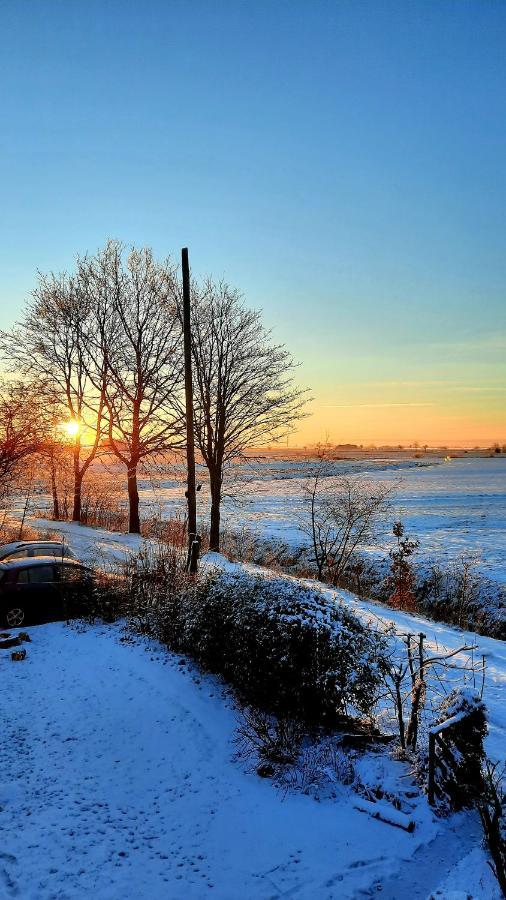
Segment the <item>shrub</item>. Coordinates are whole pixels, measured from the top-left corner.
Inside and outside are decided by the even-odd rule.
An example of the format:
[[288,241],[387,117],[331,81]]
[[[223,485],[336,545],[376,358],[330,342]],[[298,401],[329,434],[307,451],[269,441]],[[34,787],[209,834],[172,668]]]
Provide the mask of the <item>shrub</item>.
[[419,545],[417,541],[412,540],[405,536],[404,524],[400,521],[393,524],[393,533],[397,541],[396,546],[390,551],[391,565],[391,573],[388,581],[391,591],[388,603],[395,608],[411,611],[417,607],[415,592],[416,588],[416,578],[409,558],[417,551]]
[[452,760],[451,764],[446,756],[440,757],[441,773],[439,784],[442,793],[452,809],[458,810],[473,805],[483,792],[483,784],[482,769],[485,757],[483,743],[487,730],[485,705],[477,693],[468,687],[454,689],[441,704],[434,724],[452,723],[443,731],[445,744]]
[[492,859],[490,866],[499,883],[502,892],[506,897],[506,794],[504,776],[504,769],[500,770],[497,764],[487,759],[484,764],[483,772],[484,792],[478,804],[479,812],[485,837]]
[[137,554],[129,557],[123,568],[123,576],[120,583],[125,596],[124,606],[129,623],[138,631],[166,640],[171,629],[176,630],[176,623],[170,624],[186,592],[193,592],[196,581],[185,573],[186,553],[186,546],[167,545],[160,541],[159,543],[146,543]]
[[295,791],[318,798],[329,791],[334,791],[336,784],[352,785],[356,789],[360,784],[354,765],[354,757],[340,748],[332,738],[325,737],[306,747],[303,747],[295,763],[282,769],[278,774],[280,785],[288,791]]
[[321,593],[286,578],[254,576],[245,572],[200,574],[192,577],[184,571],[185,549],[161,545],[146,545],[137,556],[130,558],[118,588],[129,623],[137,630],[155,637],[175,651],[187,654],[207,670],[222,676],[233,686],[244,703],[281,719],[302,723],[307,727],[337,727],[344,716],[360,714],[368,717],[372,712],[380,680],[380,663],[384,649],[384,639],[363,625],[346,607]]
[[246,756],[253,756],[262,763],[266,761],[273,764],[282,765],[295,763],[298,758],[301,744],[305,735],[303,727],[300,722],[284,718],[278,719],[260,710],[253,708],[246,708],[242,712],[237,741],[239,755]]
[[382,640],[374,633],[366,629],[351,612],[321,594],[286,579],[227,573],[213,575],[167,592],[151,610],[155,633],[172,648],[189,654],[207,670],[224,676],[246,702],[279,717],[303,722],[308,726],[337,727],[340,718],[351,713],[371,714],[380,678],[378,662],[382,651]]

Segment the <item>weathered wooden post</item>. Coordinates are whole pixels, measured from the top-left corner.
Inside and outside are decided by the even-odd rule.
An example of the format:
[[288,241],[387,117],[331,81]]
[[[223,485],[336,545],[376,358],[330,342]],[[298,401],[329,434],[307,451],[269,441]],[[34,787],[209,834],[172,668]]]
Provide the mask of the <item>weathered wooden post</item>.
[[429,730],[428,766],[428,801],[431,806],[433,806],[435,801],[435,735]]
[[182,248],[183,310],[185,385],[186,431],[187,463],[187,489],[186,493],[188,508],[188,546],[187,569],[191,574],[196,572],[199,553],[199,540],[197,534],[196,497],[195,455],[194,442],[192,362],[190,298],[190,281],[188,249]]

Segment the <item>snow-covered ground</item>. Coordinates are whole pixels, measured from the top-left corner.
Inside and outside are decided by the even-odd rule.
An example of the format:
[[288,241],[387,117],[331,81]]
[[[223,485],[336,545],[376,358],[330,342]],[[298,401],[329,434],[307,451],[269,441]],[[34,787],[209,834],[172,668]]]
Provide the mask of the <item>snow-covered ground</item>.
[[[5,652],[0,658],[2,725],[0,787],[0,897],[28,900],[71,900],[91,897],[100,900],[145,900],[215,897],[225,900],[292,897],[322,900],[380,896],[384,898],[427,898],[431,892],[444,887],[466,891],[456,897],[492,898],[498,895],[481,849],[476,819],[458,815],[450,823],[433,820],[423,800],[415,806],[416,829],[412,835],[372,819],[355,809],[352,790],[338,785],[335,797],[320,801],[296,793],[281,795],[272,784],[247,771],[240,760],[234,760],[235,708],[223,688],[153,643],[122,641],[119,626],[91,627],[82,632],[59,623],[31,628],[27,659],[14,664]],[[380,758],[378,777],[388,784],[396,764]]]
[[[362,619],[373,624],[393,625],[399,633],[424,631],[427,649],[437,652],[443,647],[453,650],[464,645],[476,645],[475,657],[478,661],[484,655],[486,662],[486,684],[485,699],[489,712],[488,751],[493,758],[506,760],[506,642],[464,631],[443,623],[437,623],[418,615],[397,611],[374,602],[359,600],[353,593],[319,587],[328,596],[343,598]],[[30,519],[30,524],[67,537],[69,543],[81,559],[91,564],[105,567],[127,557],[129,553],[137,551],[142,546],[142,538],[136,535],[121,534],[68,522],[58,523],[41,519]],[[253,566],[244,566],[250,571],[263,572],[260,568]],[[217,561],[219,566],[227,564],[222,556]],[[237,567],[236,563],[227,565],[232,568]],[[208,561],[214,557],[210,553]]]
[[[446,821],[434,820],[424,800],[412,801],[416,829],[413,835],[371,819],[355,808],[353,790],[338,784],[335,797],[312,798],[293,793],[281,794],[271,782],[259,779],[243,761],[234,759],[237,712],[227,690],[154,643],[123,641],[120,626],[99,626],[80,631],[58,623],[32,628],[27,660],[13,664],[7,652],[0,655],[0,760],[0,897],[33,900],[69,900],[84,897],[113,900],[215,896],[224,900],[289,897],[328,900],[381,896],[386,900],[426,900],[430,895],[455,900],[500,897],[485,859],[477,819],[468,813]],[[488,671],[485,695],[491,722],[488,751],[497,758],[506,756],[506,644],[477,636],[340,594],[364,620],[392,622],[401,630],[424,631],[431,646],[459,647],[469,636],[487,656]],[[102,562],[119,558],[140,547],[140,538],[75,525],[43,522],[44,527],[65,534],[82,559]],[[380,755],[368,770],[380,783],[410,788],[403,766]]]
[[[410,533],[420,541],[419,556],[442,560],[471,551],[479,557],[482,569],[492,579],[506,585],[506,456],[489,458],[464,457],[447,461],[435,459],[337,461],[332,464],[334,474],[353,473],[367,480],[386,482],[394,487],[392,511],[379,539],[386,546],[391,546],[391,523],[401,518]],[[223,506],[223,526],[235,528],[246,526],[262,537],[282,541],[291,546],[300,546],[305,540],[299,526],[303,510],[304,487],[314,462],[289,459],[267,459],[256,462],[251,460],[235,468],[232,480],[233,496],[225,496]],[[184,513],[184,489],[178,480],[165,480],[155,489],[150,482],[142,482],[141,498],[145,507],[154,506],[165,514]],[[199,497],[200,510],[207,510],[207,486],[205,482]]]

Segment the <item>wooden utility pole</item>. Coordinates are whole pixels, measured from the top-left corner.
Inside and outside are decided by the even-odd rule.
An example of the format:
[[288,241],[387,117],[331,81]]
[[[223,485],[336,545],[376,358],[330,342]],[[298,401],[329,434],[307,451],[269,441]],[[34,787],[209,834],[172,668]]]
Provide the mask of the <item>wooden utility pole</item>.
[[195,453],[194,444],[193,398],[191,336],[190,297],[190,281],[188,249],[183,247],[182,253],[183,311],[185,382],[186,428],[187,463],[187,489],[186,494],[188,506],[188,547],[187,570],[191,573],[196,573],[199,551],[199,540],[197,534],[196,497]]

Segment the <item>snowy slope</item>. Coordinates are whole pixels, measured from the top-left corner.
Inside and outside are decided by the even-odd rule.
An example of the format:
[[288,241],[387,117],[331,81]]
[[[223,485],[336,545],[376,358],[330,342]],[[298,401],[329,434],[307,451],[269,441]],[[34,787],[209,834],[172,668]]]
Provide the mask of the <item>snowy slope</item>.
[[0,889],[6,897],[41,900],[93,897],[99,900],[133,900],[214,896],[221,899],[293,897],[310,900],[372,896],[383,885],[382,898],[427,897],[470,850],[474,854],[473,871],[464,874],[475,898],[498,896],[478,845],[476,821],[461,817],[453,823],[434,823],[423,802],[416,810],[417,828],[412,835],[376,821],[354,809],[352,790],[338,786],[336,799],[319,802],[298,794],[281,795],[270,782],[261,780],[233,759],[236,716],[232,701],[213,678],[203,677],[155,644],[122,642],[118,626],[94,627],[81,632],[58,623],[32,628],[27,660],[12,664],[7,653],[0,656],[2,728],[0,790]]
[[[229,695],[213,678],[203,676],[156,644],[124,642],[119,626],[96,627],[80,632],[57,623],[31,629],[32,639],[25,662],[12,664],[7,653],[0,654],[0,762],[0,897],[45,900],[92,897],[101,900],[216,897],[225,900],[287,897],[342,900],[380,895],[386,900],[472,897],[476,900],[499,897],[483,851],[476,817],[465,814],[447,822],[435,822],[423,801],[415,805],[416,831],[411,835],[376,821],[354,808],[356,794],[340,785],[335,799],[316,800],[299,794],[281,795],[271,782],[261,780],[233,757],[237,714]],[[489,655],[489,684],[486,696],[492,719],[491,749],[504,756],[506,720],[502,699],[506,682],[506,655],[503,642],[476,638]],[[117,558],[139,546],[139,539],[69,524],[55,526],[85,558]],[[399,627],[425,631],[434,640],[453,647],[463,642],[462,632],[344,596],[361,617],[394,620]],[[385,760],[385,779],[393,777]],[[227,564],[211,557],[208,563]]]
[[[427,652],[437,655],[444,650],[452,651],[466,645],[476,647],[474,654],[476,661],[485,656],[486,671],[484,697],[487,707],[489,730],[487,738],[487,751],[492,758],[506,762],[506,709],[505,705],[506,685],[506,643],[500,640],[485,637],[450,626],[444,623],[437,623],[418,615],[398,611],[374,602],[360,600],[350,592],[326,587],[313,580],[292,578],[283,575],[288,582],[298,581],[339,602],[343,602],[351,608],[359,618],[373,627],[393,625],[398,634],[423,632],[426,638],[425,645]],[[251,564],[232,563],[219,554],[209,553],[205,558],[206,565],[230,571],[242,569],[268,578],[273,574],[278,578],[280,573],[272,573],[268,570]],[[466,653],[453,658],[455,663],[464,666],[470,655]],[[460,678],[460,674],[451,672],[446,675],[450,689],[450,681]],[[477,689],[481,686],[478,678]]]
[[[405,632],[410,631],[416,633],[422,630],[427,635],[427,647],[437,652],[441,646],[453,650],[464,644],[477,646],[476,659],[484,655],[486,660],[486,685],[484,698],[487,704],[489,717],[489,735],[487,741],[488,752],[495,759],[506,760],[506,642],[464,631],[443,623],[436,623],[421,616],[397,611],[373,602],[360,600],[350,592],[334,590],[320,586],[320,590],[330,596],[344,599],[363,620],[374,623],[393,624],[398,631]],[[30,519],[30,524],[66,536],[70,544],[84,561],[106,566],[110,562],[114,563],[140,548],[142,540],[139,536],[109,532],[104,529],[86,527],[70,522],[56,523],[49,520]],[[208,554],[208,564],[213,563],[220,567],[237,568],[238,564],[228,563],[222,555],[214,559],[214,554]],[[268,574],[258,567],[250,565],[243,567],[250,571]],[[314,587],[316,582],[306,582]]]
[[427,839],[436,828],[426,820],[413,835],[396,833],[353,809],[351,792],[343,788],[338,801],[320,803],[299,795],[282,798],[273,786],[233,762],[234,707],[212,679],[196,677],[167,652],[142,644],[121,643],[119,628],[93,628],[81,634],[58,623],[31,629],[32,639],[25,662],[14,665],[5,653],[0,659],[2,686],[2,773],[0,777],[0,856],[6,895],[37,899],[90,896],[96,898],[201,897],[211,892],[219,898],[276,897],[293,891],[297,897],[347,897],[397,868],[400,855],[411,856],[422,838]]

